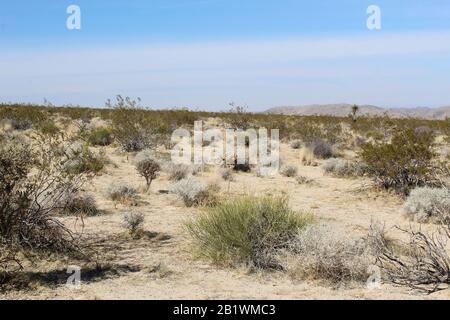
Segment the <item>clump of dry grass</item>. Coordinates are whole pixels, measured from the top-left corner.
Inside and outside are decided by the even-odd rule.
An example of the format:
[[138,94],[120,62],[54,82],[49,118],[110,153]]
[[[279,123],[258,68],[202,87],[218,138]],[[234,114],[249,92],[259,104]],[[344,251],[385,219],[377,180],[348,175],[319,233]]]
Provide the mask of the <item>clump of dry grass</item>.
[[324,280],[335,284],[353,281],[360,282],[365,282],[368,278],[368,269],[371,261],[369,251],[364,241],[360,239],[354,239],[338,234],[330,228],[322,226],[312,225],[301,231],[290,241],[288,246],[284,252],[280,255],[281,264],[287,272],[296,278],[303,279]]
[[193,177],[188,177],[177,182],[171,186],[169,191],[179,196],[187,207],[202,205],[211,205],[215,203],[217,199],[215,195],[218,191],[218,186],[214,184],[208,184],[201,181]]
[[404,210],[407,215],[418,221],[422,222],[430,220],[440,222],[450,221],[450,188],[436,188],[424,187],[412,190],[404,205]]
[[93,196],[88,194],[76,194],[74,195],[68,195],[65,200],[64,211],[63,209],[63,214],[67,215],[86,216],[96,216],[100,214],[100,210],[97,207],[96,202]]
[[128,205],[136,205],[137,203],[137,190],[134,188],[125,183],[120,182],[118,183],[113,183],[108,189],[106,193],[109,199],[110,199],[117,202]]
[[142,233],[143,229],[142,228],[145,220],[145,216],[141,213],[135,213],[131,212],[133,213],[126,213],[123,217],[123,224],[124,228],[126,228],[131,236],[135,236],[139,234],[137,233]]
[[298,171],[297,167],[293,166],[286,166],[281,169],[281,173],[283,176],[290,177],[296,177],[298,173]]

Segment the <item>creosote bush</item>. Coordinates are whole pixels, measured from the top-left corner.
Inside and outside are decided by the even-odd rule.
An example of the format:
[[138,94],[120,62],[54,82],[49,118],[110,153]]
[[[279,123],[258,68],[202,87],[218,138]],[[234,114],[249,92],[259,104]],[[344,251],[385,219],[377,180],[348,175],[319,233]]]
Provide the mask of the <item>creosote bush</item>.
[[435,186],[439,183],[436,179],[436,173],[437,167],[433,164],[432,160],[435,155],[433,151],[433,146],[434,136],[429,133],[416,134],[412,128],[405,130],[397,130],[393,136],[391,142],[381,142],[369,143],[362,147],[361,157],[367,167],[368,174],[372,176],[377,184],[386,189],[393,189],[399,192],[407,195],[412,188],[426,186]]
[[424,187],[422,188],[417,188],[411,191],[404,205],[404,212],[412,218],[418,221],[422,222],[431,220],[437,222],[450,222],[450,188],[434,188]]
[[149,189],[152,182],[157,176],[159,171],[161,169],[159,165],[155,160],[148,158],[137,162],[136,167],[136,169],[139,174],[140,175],[146,179],[147,190]]
[[67,254],[78,252],[79,248],[71,231],[54,216],[64,209],[61,199],[66,196],[75,194],[85,181],[83,175],[69,173],[64,170],[65,163],[71,159],[60,154],[60,146],[64,142],[44,135],[38,135],[30,145],[11,144],[7,143],[0,145],[0,271],[11,271],[11,268],[22,269],[22,264],[17,257],[19,253],[33,262],[35,253],[60,253]]
[[311,143],[309,147],[316,158],[323,159],[327,159],[335,156],[335,154],[332,145],[331,146],[328,142],[321,140],[316,140]]
[[296,213],[289,208],[287,199],[283,197],[266,197],[262,198],[248,197],[241,197],[236,199],[230,199],[213,207],[208,208],[200,215],[188,223],[187,227],[195,242],[196,248],[196,253],[200,256],[220,265],[233,266],[244,263],[257,268],[280,268],[279,264],[276,258],[277,252],[286,247],[287,243],[295,237],[300,229],[304,228],[311,220],[311,216],[304,213]]
[[103,127],[98,127],[100,128],[95,128],[93,129],[89,132],[88,141],[91,145],[96,146],[106,146],[110,145],[113,141],[114,140],[110,129]]

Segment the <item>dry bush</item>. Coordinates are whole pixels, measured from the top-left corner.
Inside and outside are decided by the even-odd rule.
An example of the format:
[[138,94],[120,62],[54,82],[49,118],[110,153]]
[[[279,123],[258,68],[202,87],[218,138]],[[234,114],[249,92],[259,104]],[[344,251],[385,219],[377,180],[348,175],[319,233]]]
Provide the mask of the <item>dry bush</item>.
[[346,160],[338,158],[333,158],[328,160],[321,166],[325,173],[330,174],[341,177],[350,177],[363,176],[367,170],[364,164],[360,162]]
[[108,198],[114,201],[119,202],[125,204],[135,205],[137,201],[137,193],[136,189],[132,187],[125,183],[120,182],[118,183],[114,183],[108,187],[107,194]]
[[190,165],[184,164],[180,164],[170,163],[167,167],[166,169],[169,175],[169,180],[174,181],[179,181],[186,178],[193,173],[192,167]]
[[75,194],[81,186],[85,180],[83,175],[69,173],[64,169],[66,162],[71,160],[60,153],[62,141],[41,135],[34,138],[32,145],[4,144],[0,145],[0,246],[2,250],[0,265],[2,269],[7,271],[13,264],[21,268],[20,260],[16,258],[19,253],[33,261],[33,256],[27,253],[54,252],[67,254],[78,250],[78,246],[71,231],[53,216],[64,209],[61,199],[67,195]]
[[383,272],[385,279],[394,284],[406,286],[425,292],[431,293],[442,289],[443,284],[445,289],[450,283],[450,260],[447,250],[447,244],[450,237],[450,225],[438,228],[438,230],[430,234],[412,228],[406,229],[395,227],[409,238],[406,242],[395,243],[387,239],[384,226],[379,223],[372,223],[369,235],[369,242],[376,257],[377,264]]
[[224,169],[223,169],[220,174],[223,180],[228,181],[233,181],[234,179],[234,175],[232,170],[228,168]]
[[300,157],[300,158],[302,165],[307,166],[318,166],[318,164],[314,155],[310,148],[304,148],[301,150]]
[[147,158],[136,163],[136,169],[139,174],[140,175],[146,179],[146,190],[148,191],[153,180],[157,177],[158,173],[161,169],[159,165],[155,160],[148,158]]
[[100,214],[100,210],[97,207],[95,199],[92,195],[80,194],[67,194],[63,200],[62,198],[64,208],[61,212],[66,215],[85,216],[96,216]]
[[314,182],[314,180],[306,177],[304,176],[297,176],[296,179],[297,183],[302,185],[305,184],[313,184]]
[[327,159],[335,156],[335,153],[331,144],[323,140],[314,140],[309,146],[309,147],[316,158],[323,159]]
[[198,216],[187,224],[188,229],[196,244],[196,253],[200,256],[220,265],[233,266],[245,263],[259,269],[279,268],[277,254],[298,232],[302,228],[310,222],[311,218],[308,214],[298,214],[290,209],[286,198],[266,198],[243,197],[228,200],[213,207],[208,208],[204,214]]
[[308,226],[305,230],[301,230],[294,239],[289,242],[289,245],[284,252],[280,256],[281,264],[293,277],[303,279],[325,280],[335,284],[352,281],[365,282],[368,278],[368,269],[371,263],[371,256],[366,244],[362,239],[353,239],[344,235],[338,234],[330,228],[322,226]]
[[283,176],[290,177],[296,177],[298,173],[298,168],[294,166],[286,166],[282,168],[281,173]]
[[437,222],[447,221],[450,222],[450,188],[434,188],[424,187],[422,188],[417,188],[411,191],[410,195],[408,196],[404,205],[404,211],[415,220],[422,222],[431,220]]
[[300,149],[302,146],[302,142],[299,140],[295,140],[290,143],[291,148],[296,149]]
[[129,234],[133,236],[137,234],[141,230],[145,220],[145,216],[141,213],[126,213],[123,217],[123,226],[128,230]]
[[200,181],[193,177],[188,177],[177,182],[170,187],[169,191],[174,194],[178,195],[183,201],[186,206],[189,207],[200,205],[207,205],[212,204],[216,201],[215,194],[217,191],[215,185],[209,185]]

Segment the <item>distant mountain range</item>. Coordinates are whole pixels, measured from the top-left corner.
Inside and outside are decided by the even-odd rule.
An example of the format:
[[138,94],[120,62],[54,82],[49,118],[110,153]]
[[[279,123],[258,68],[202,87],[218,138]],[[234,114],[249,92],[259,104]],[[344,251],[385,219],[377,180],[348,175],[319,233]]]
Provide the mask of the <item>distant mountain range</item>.
[[[432,120],[443,120],[447,117],[450,118],[450,106],[437,108],[418,107],[416,108],[385,108],[369,105],[359,105],[358,115],[375,116],[382,116],[385,114],[393,118],[404,118],[411,117]],[[314,115],[329,115],[339,117],[346,117],[351,113],[352,105],[350,104],[331,104],[321,105],[317,105],[293,106],[276,107],[268,110],[265,112],[268,113],[290,115],[303,115],[307,116]]]

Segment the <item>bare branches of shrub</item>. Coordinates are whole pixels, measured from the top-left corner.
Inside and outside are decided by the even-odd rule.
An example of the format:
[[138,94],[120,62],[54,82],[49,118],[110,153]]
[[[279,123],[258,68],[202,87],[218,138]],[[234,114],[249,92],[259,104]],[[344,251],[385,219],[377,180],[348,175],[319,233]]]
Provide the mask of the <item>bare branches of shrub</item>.
[[153,180],[157,177],[158,173],[161,169],[159,165],[155,160],[149,158],[139,161],[136,165],[136,169],[139,174],[140,175],[145,178],[146,182],[146,190],[148,191]]
[[409,238],[407,242],[395,243],[387,240],[384,227],[376,223],[371,226],[369,238],[370,243],[377,258],[377,263],[381,268],[387,280],[394,284],[406,286],[425,292],[431,293],[440,290],[442,283],[446,285],[450,284],[450,259],[446,250],[447,243],[450,237],[449,228],[441,228],[430,234],[412,228],[406,229],[395,227]]

